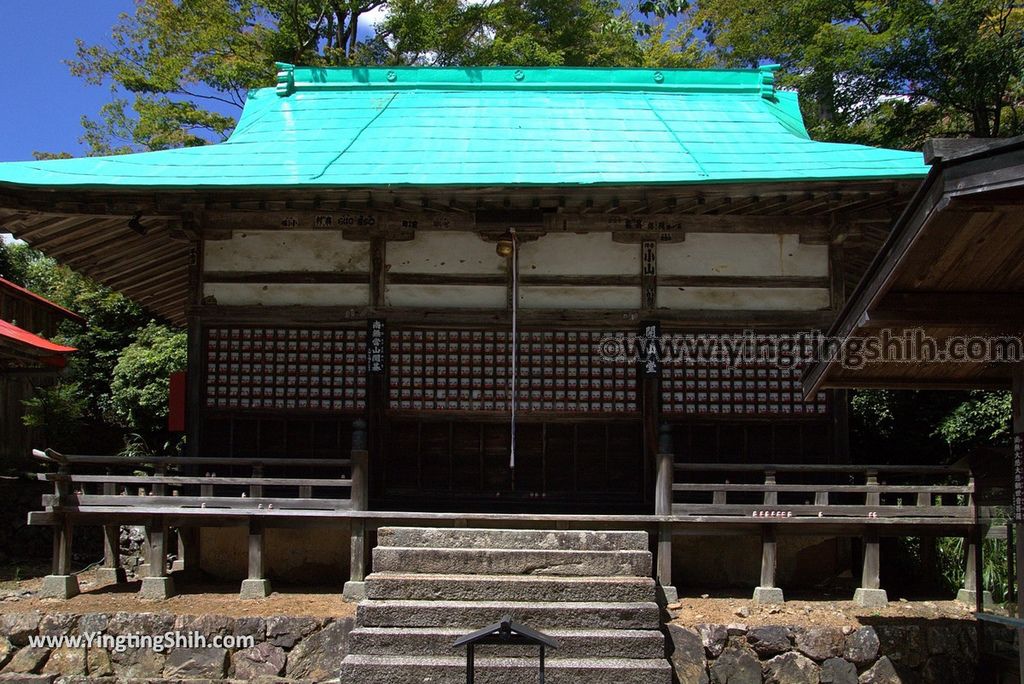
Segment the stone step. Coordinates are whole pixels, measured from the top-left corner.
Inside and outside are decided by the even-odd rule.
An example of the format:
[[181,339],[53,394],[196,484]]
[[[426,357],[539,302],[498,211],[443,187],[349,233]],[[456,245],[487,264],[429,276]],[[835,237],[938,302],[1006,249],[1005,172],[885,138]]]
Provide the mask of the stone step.
[[[550,630],[545,633],[559,642],[558,650],[549,651],[549,656],[555,655],[559,658],[665,658],[664,634],[656,630]],[[452,643],[468,631],[456,628],[414,627],[389,628],[385,627],[358,627],[349,633],[351,652],[363,655],[383,655],[448,656],[465,652],[452,649]],[[478,657],[521,657],[534,654],[536,650],[520,646],[480,646],[477,650]]]
[[498,549],[534,549],[590,551],[613,551],[622,550],[649,551],[648,533],[632,531],[517,530],[513,529],[387,527],[378,530],[378,546],[403,547]]
[[[343,661],[340,680],[367,684],[461,684],[466,681],[466,656],[431,657],[417,656],[394,657],[365,655],[350,655]],[[546,662],[545,677],[546,684],[672,684],[672,671],[665,658],[654,660],[605,658],[581,659],[549,658]],[[475,658],[475,681],[479,684],[523,684],[537,682],[538,662],[536,655],[532,657],[510,658]]]
[[425,600],[570,602],[588,601],[611,602],[646,602],[655,600],[655,581],[648,577],[574,577],[507,575],[459,575],[377,572],[369,575],[366,580],[367,597],[371,599]]
[[358,627],[456,627],[468,632],[499,621],[503,616],[508,615],[515,621],[539,630],[555,629],[658,629],[660,625],[660,611],[655,602],[589,602],[565,603],[486,601],[425,601],[403,600],[367,600],[358,604],[356,622]]
[[378,572],[388,571],[410,573],[442,574],[457,568],[461,574],[509,575],[600,576],[625,576],[646,577],[651,575],[652,557],[648,551],[598,551],[517,549],[384,547],[380,546],[373,549],[373,571]]

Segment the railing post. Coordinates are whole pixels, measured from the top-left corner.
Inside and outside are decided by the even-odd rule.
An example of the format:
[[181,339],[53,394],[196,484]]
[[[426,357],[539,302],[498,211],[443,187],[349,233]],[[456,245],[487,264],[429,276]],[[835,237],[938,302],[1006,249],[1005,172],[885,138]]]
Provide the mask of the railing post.
[[145,529],[146,539],[146,559],[148,566],[148,573],[142,580],[139,596],[144,599],[164,600],[174,595],[174,588],[173,579],[168,573],[166,565],[168,530],[166,521],[162,516],[156,515],[146,525]]
[[250,517],[248,521],[248,577],[242,583],[240,591],[240,599],[259,599],[268,597],[271,593],[271,582],[266,578],[265,559],[266,546],[264,521],[257,517]]
[[972,514],[972,525],[964,540],[964,555],[965,561],[964,584],[957,594],[957,600],[970,606],[977,612],[982,612],[986,603],[992,604],[992,595],[984,590],[982,577],[983,561],[983,544],[984,534],[977,516],[975,486],[975,480],[972,472],[968,479],[968,485],[970,491],[968,504]]
[[[885,590],[880,588],[880,541],[878,531],[869,526],[865,531],[863,539],[863,560],[861,586],[855,591],[854,600],[855,604],[862,607],[884,607],[888,605],[887,594]],[[881,502],[880,492],[877,491],[878,479],[876,471],[868,470],[866,476],[866,485],[870,488],[865,497],[865,508],[878,507]]]
[[356,517],[359,512],[367,510],[368,504],[368,460],[366,422],[359,418],[353,424],[351,459],[351,481],[350,510],[355,514],[350,519],[350,576],[343,589],[344,596],[350,600],[360,600],[365,598],[365,583],[367,559],[366,548],[366,520],[362,517]]
[[[755,588],[752,599],[755,603],[764,604],[779,604],[784,603],[784,595],[782,589],[775,586],[777,555],[776,526],[767,524],[762,526],[761,532],[762,540],[762,552],[760,581],[759,586]],[[763,505],[768,506],[774,506],[778,504],[778,492],[773,489],[777,483],[775,470],[766,470],[764,479],[765,489],[763,495]]]
[[[51,574],[44,577],[40,593],[40,597],[67,599],[79,593],[79,587],[77,577],[71,573],[71,560],[73,529],[73,522],[67,513],[59,513],[54,528],[52,567]],[[58,468],[57,478],[54,482],[54,508],[58,509],[67,504],[71,489],[69,464],[65,461]]]
[[[659,432],[656,468],[655,515],[669,517],[672,513],[674,474],[674,451],[671,428],[668,423],[662,423],[659,427]],[[660,598],[666,605],[678,601],[678,594],[672,582],[672,524],[664,520],[658,524],[658,533],[656,563],[656,580],[659,586]]]

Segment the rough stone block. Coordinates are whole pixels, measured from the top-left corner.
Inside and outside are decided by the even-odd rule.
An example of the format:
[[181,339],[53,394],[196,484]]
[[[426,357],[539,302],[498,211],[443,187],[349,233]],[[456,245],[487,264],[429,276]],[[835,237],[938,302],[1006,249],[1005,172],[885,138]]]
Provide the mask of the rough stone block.
[[336,677],[341,668],[342,662],[349,652],[349,634],[352,629],[353,621],[350,617],[329,624],[304,639],[287,655],[287,677],[295,679],[322,681]]
[[883,589],[878,589],[858,588],[855,592],[853,600],[856,605],[865,608],[883,608],[888,606],[887,592]]
[[820,671],[818,665],[812,660],[796,652],[790,652],[776,656],[764,664],[764,684],[818,684],[820,680]]
[[262,642],[253,647],[238,651],[231,656],[231,675],[233,679],[251,680],[261,677],[276,677],[283,672],[287,656],[282,648],[273,645],[268,642]]
[[845,637],[840,629],[829,627],[809,628],[797,634],[795,642],[796,649],[812,659],[820,662],[832,657],[842,657],[846,644]]
[[747,641],[754,649],[759,657],[766,658],[781,654],[791,650],[790,630],[786,627],[780,626],[762,626],[750,629],[746,637]]
[[858,676],[856,666],[852,663],[841,658],[831,658],[823,662],[820,673],[820,680],[821,684],[858,684]]
[[752,598],[754,603],[759,604],[770,605],[781,604],[785,602],[783,591],[781,588],[773,587],[755,587]]
[[[977,592],[972,590],[962,588],[958,590],[956,598],[958,602],[963,603],[971,607],[976,606]],[[991,606],[994,602],[991,592],[985,591],[982,596],[983,606]]]
[[177,679],[196,679],[201,678],[220,679],[225,676],[228,654],[227,648],[175,648],[168,654],[163,671],[165,677]]
[[143,577],[139,594],[139,598],[149,600],[165,600],[175,595],[173,579],[170,577]]
[[592,551],[616,551],[623,550],[646,551],[650,542],[646,532],[629,531],[524,530],[507,529],[390,527],[378,530],[378,546],[390,547],[489,549],[518,549]]
[[673,669],[680,684],[708,684],[707,662],[700,633],[695,629],[669,623],[668,632],[671,642],[672,649],[670,659]]
[[874,661],[878,656],[880,645],[880,640],[874,628],[870,626],[864,626],[847,635],[845,649],[843,654],[846,659],[858,665],[866,665]]
[[364,581],[345,581],[343,589],[343,596],[347,601],[357,602],[367,598],[367,583]]
[[121,584],[127,582],[126,570],[122,567],[111,568],[109,567],[101,567],[96,570],[96,577],[100,584]]
[[240,595],[240,599],[261,599],[269,597],[272,592],[270,580],[265,579],[244,579],[241,584]]
[[67,599],[79,594],[79,586],[77,576],[73,575],[48,575],[43,578],[42,586],[38,595],[43,598],[50,598]]

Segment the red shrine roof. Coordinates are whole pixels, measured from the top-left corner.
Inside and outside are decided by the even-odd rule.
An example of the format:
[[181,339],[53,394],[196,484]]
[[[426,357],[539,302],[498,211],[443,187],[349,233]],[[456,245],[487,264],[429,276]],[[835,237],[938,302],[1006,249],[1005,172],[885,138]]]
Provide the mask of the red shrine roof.
[[34,361],[43,365],[61,368],[66,365],[66,354],[76,351],[75,348],[57,344],[39,336],[24,330],[6,321],[0,320],[0,356],[25,361]]

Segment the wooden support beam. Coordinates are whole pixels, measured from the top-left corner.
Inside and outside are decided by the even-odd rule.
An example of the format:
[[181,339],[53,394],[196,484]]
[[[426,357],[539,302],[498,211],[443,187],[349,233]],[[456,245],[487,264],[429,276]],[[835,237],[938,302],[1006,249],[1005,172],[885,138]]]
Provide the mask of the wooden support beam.
[[139,594],[140,598],[152,600],[164,600],[174,595],[174,587],[173,580],[168,574],[166,562],[169,530],[166,517],[159,515],[153,515],[145,526],[146,550],[145,558],[149,567],[148,573],[143,579]]
[[771,588],[775,587],[776,576],[777,550],[776,532],[774,525],[764,525],[762,528],[762,552],[760,582],[760,587],[765,588]]
[[260,580],[266,578],[266,568],[265,564],[266,544],[265,530],[263,522],[257,518],[250,518],[248,533],[248,578]]
[[880,589],[880,541],[877,532],[870,532],[865,534],[863,543],[864,547],[863,556],[863,562],[861,580],[861,587],[867,589]]

